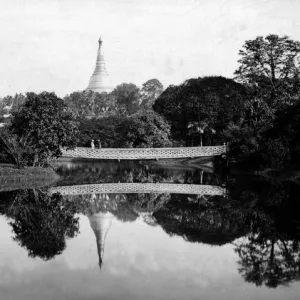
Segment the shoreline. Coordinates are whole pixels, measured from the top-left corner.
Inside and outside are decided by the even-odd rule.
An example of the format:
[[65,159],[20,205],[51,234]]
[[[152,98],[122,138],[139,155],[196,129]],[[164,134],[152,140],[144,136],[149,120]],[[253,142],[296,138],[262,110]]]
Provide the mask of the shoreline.
[[20,189],[40,188],[44,186],[50,185],[54,183],[60,179],[60,176],[51,168],[31,167],[27,167],[22,169],[18,169],[13,166],[15,165],[4,164],[0,164],[0,191],[8,191]]

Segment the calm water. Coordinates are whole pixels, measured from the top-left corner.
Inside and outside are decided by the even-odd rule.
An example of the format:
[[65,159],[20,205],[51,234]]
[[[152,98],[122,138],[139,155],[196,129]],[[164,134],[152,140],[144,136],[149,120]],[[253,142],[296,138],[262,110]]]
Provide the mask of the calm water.
[[265,182],[258,178],[227,178],[220,172],[213,174],[210,169],[154,167],[136,163],[125,163],[73,164],[61,164],[59,171],[63,179],[56,185],[62,187],[84,185],[112,183],[129,183],[172,183],[184,186],[191,184],[217,186],[223,187],[224,195],[175,194],[171,191],[153,194],[109,193],[98,194],[89,189],[83,194],[77,186],[74,193],[54,194],[47,188],[36,190],[22,190],[0,193],[0,299],[8,300],[63,299],[279,299],[300,299],[300,187],[295,183]]

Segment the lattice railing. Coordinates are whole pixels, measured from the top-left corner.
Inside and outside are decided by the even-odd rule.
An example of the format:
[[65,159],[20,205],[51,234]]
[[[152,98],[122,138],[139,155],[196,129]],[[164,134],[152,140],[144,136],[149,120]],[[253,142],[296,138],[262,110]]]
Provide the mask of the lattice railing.
[[207,156],[218,156],[226,153],[226,145],[221,146],[215,146],[193,147],[162,148],[109,148],[93,149],[89,148],[79,147],[73,150],[62,150],[63,154],[63,157],[79,158],[98,159],[113,159],[122,160],[126,159],[130,160],[145,159],[153,159],[176,158],[193,158]]
[[49,193],[52,194],[58,192],[64,195],[80,195],[91,194],[130,193],[162,193],[185,194],[210,195],[220,195],[224,196],[226,193],[226,189],[222,187],[218,186],[206,185],[182,184],[162,183],[107,183],[105,184],[95,184],[83,185],[67,186],[53,187],[49,189]]

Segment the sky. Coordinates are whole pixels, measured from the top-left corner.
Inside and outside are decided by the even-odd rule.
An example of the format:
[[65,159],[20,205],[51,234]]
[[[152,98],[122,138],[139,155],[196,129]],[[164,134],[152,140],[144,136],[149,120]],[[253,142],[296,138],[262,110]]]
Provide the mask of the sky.
[[107,68],[114,86],[123,83],[133,83],[139,86],[151,78],[156,78],[161,81],[165,88],[171,84],[177,85],[188,79],[214,75],[220,75],[231,78],[238,65],[238,53],[245,41],[269,34],[287,35],[293,39],[300,41],[300,0],[26,0],[0,0],[0,97],[16,93],[53,91],[61,97],[72,92],[85,89],[94,70],[99,36],[103,39],[103,51]]

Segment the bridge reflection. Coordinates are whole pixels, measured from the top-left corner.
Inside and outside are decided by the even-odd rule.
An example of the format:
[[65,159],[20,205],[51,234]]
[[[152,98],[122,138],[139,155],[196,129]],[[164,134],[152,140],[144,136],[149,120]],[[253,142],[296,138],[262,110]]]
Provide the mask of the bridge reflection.
[[49,194],[59,193],[63,195],[74,195],[97,194],[114,194],[120,193],[124,194],[131,193],[158,193],[187,194],[204,195],[208,195],[225,196],[226,192],[225,188],[219,186],[209,185],[183,184],[159,183],[106,183],[102,184],[89,184],[85,185],[63,186],[53,187],[49,189]]

